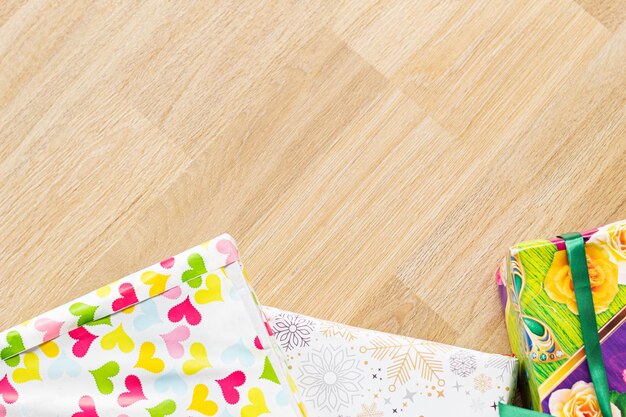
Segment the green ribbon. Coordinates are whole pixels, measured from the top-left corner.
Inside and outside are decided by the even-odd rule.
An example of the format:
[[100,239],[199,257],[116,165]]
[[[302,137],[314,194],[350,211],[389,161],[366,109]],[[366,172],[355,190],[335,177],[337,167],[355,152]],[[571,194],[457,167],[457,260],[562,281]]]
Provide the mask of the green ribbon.
[[[598,329],[587,264],[584,239],[580,233],[575,232],[559,236],[564,240],[574,286],[574,290],[578,307],[584,346],[588,365],[600,408],[601,413],[603,417],[613,417],[611,407],[609,389],[598,333]],[[546,414],[499,403],[499,410],[500,417],[542,417]]]

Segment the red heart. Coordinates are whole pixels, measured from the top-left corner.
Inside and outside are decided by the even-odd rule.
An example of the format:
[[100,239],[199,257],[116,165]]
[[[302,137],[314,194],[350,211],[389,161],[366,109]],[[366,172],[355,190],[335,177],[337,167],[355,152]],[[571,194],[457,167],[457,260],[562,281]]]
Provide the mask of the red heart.
[[133,404],[138,401],[147,399],[143,391],[142,385],[140,380],[137,376],[133,375],[128,375],[125,380],[125,385],[128,391],[121,394],[118,398],[118,404],[123,407],[127,407]]
[[6,374],[0,381],[0,397],[2,397],[7,404],[12,404],[16,402],[18,398],[18,392],[10,383]]
[[96,411],[94,400],[89,396],[84,396],[80,398],[79,403],[80,411],[73,414],[72,417],[100,417]]
[[173,322],[180,322],[184,317],[190,325],[194,326],[200,323],[201,319],[201,315],[197,309],[193,306],[188,295],[185,300],[179,304],[171,308],[168,313],[168,318]]
[[0,417],[6,417],[6,409],[1,403],[0,406]]
[[72,348],[72,352],[76,357],[81,358],[87,354],[92,343],[98,336],[92,334],[84,327],[80,327],[68,332],[68,333],[71,338],[76,340],[76,342]]
[[225,401],[230,404],[233,405],[238,403],[240,399],[240,394],[236,388],[242,386],[246,381],[246,375],[241,371],[235,371],[225,378],[216,381],[219,385],[223,394]]
[[129,283],[123,283],[118,290],[121,296],[121,297],[113,301],[112,306],[113,311],[116,312],[138,303],[138,299],[136,295],[134,287]]

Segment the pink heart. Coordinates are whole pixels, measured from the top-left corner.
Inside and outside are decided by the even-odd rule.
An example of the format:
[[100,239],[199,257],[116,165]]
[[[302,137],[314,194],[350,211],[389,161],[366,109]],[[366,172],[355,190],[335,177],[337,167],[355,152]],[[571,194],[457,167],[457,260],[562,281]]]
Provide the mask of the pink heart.
[[182,321],[184,317],[188,323],[193,326],[199,324],[202,318],[201,315],[191,302],[188,295],[185,300],[179,304],[171,308],[168,313],[168,317],[171,321],[176,323]]
[[172,268],[175,262],[175,258],[174,257],[170,257],[170,258],[165,259],[160,262],[160,265],[164,268],[168,269]]
[[259,350],[263,350],[263,347],[259,337],[255,337],[254,342],[255,347]]
[[267,321],[264,321],[264,324],[268,333],[269,336],[273,336],[273,332],[271,328],[271,327]]
[[138,401],[147,399],[143,391],[142,385],[140,380],[137,376],[133,375],[128,375],[125,380],[125,385],[128,391],[121,394],[118,398],[118,404],[123,407],[127,407],[133,404]]
[[1,403],[0,406],[0,417],[6,417],[6,409]]
[[119,288],[119,292],[121,297],[113,301],[112,308],[114,312],[122,310],[139,302],[138,301],[135,291],[134,287],[129,283],[123,283]]
[[16,402],[19,396],[17,391],[10,383],[6,374],[0,381],[0,395],[7,404],[12,404]]
[[84,327],[80,327],[68,332],[70,337],[76,341],[72,348],[72,352],[76,357],[81,358],[85,356],[88,352],[92,343],[98,336],[92,334]]
[[161,294],[167,298],[172,299],[176,299],[181,295],[182,291],[180,287],[181,286],[175,286]]
[[34,325],[36,329],[44,333],[43,341],[45,342],[57,338],[60,334],[61,328],[64,322],[59,322],[46,318],[41,318],[36,321]]
[[73,414],[72,417],[99,417],[96,411],[94,400],[89,396],[84,396],[80,398],[79,403],[80,411]]
[[170,332],[166,334],[160,335],[164,341],[166,345],[168,352],[172,358],[181,358],[184,354],[184,348],[180,342],[187,340],[190,336],[190,332],[188,328],[184,326],[179,326]]
[[219,385],[222,391],[224,398],[226,402],[232,405],[238,403],[240,399],[240,394],[237,390],[237,388],[243,385],[246,381],[246,375],[241,371],[235,371],[225,378],[216,381]]
[[218,241],[216,245],[217,250],[221,253],[227,255],[225,263],[229,264],[238,260],[239,256],[238,251],[236,247],[230,240],[226,239],[221,239],[223,240]]

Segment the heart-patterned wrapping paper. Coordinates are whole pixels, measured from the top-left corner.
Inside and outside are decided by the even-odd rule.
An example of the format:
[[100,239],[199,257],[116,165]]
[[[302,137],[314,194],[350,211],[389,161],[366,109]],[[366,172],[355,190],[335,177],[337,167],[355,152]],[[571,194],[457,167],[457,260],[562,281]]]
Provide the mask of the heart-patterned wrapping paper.
[[4,332],[0,336],[0,417],[158,417],[179,416],[256,417],[260,416],[301,417],[305,414],[281,351],[270,336],[254,295],[241,268],[237,247],[229,235],[222,236],[133,274]]
[[499,402],[507,403],[512,398],[515,388],[518,363],[514,357],[479,352],[407,337],[357,328],[268,307],[263,307],[274,337],[286,355],[290,370],[296,381],[307,412],[316,417],[475,417],[497,416],[497,406]]

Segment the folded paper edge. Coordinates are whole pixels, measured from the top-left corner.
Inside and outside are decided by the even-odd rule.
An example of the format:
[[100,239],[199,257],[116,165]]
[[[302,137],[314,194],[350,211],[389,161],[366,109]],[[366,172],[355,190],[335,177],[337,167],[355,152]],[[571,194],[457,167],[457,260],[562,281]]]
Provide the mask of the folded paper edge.
[[[6,360],[54,339],[84,325],[101,320],[124,309],[129,308],[141,302],[159,295],[186,282],[206,275],[239,261],[239,252],[235,241],[230,235],[225,233],[213,239],[160,262],[131,274],[71,301],[39,315],[23,323],[0,332],[0,359]],[[59,330],[54,332],[38,330],[38,328],[50,328],[45,323],[56,323]],[[123,309],[114,310],[115,301],[124,298]],[[19,348],[7,350],[10,346]]]

